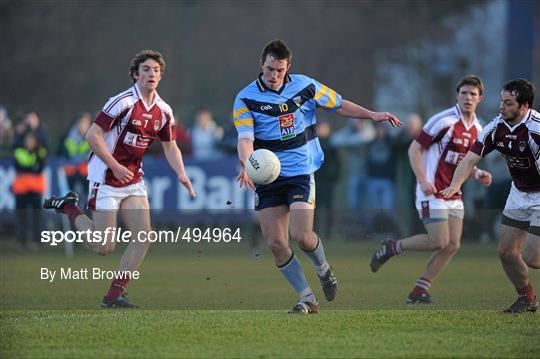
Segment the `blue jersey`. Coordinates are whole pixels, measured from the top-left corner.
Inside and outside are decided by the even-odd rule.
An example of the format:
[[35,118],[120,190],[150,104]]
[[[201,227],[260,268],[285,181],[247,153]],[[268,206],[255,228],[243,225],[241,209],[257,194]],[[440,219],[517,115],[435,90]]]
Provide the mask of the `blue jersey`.
[[342,98],[338,93],[313,79],[303,75],[287,75],[284,84],[281,89],[277,91],[267,88],[259,75],[258,79],[251,83],[239,92],[235,100],[233,114],[235,126],[238,132],[238,139],[249,139],[254,141],[254,150],[262,148],[275,152],[281,162],[281,169],[280,176],[288,177],[313,173],[323,164],[324,156],[316,132],[316,111],[317,107],[332,111],[341,107]]

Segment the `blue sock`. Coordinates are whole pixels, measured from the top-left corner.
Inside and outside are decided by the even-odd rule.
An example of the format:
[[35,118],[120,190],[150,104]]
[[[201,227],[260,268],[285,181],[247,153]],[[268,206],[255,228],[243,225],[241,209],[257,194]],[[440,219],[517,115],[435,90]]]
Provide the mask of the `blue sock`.
[[290,258],[286,263],[281,266],[278,266],[279,269],[296,292],[303,298],[313,293],[310,288],[306,278],[304,274],[300,263],[297,258],[293,253]]
[[314,265],[315,269],[319,275],[319,276],[323,276],[329,268],[329,265],[326,259],[324,249],[322,242],[318,236],[318,242],[314,250],[309,251],[302,248],[304,252],[312,261]]

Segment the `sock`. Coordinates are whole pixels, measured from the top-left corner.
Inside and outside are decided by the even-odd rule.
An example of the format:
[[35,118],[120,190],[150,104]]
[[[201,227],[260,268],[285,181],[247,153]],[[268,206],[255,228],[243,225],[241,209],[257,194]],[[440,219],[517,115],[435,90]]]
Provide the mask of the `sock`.
[[387,248],[392,254],[397,255],[401,254],[403,251],[402,247],[401,246],[401,240],[395,241],[397,240],[391,240],[386,243]]
[[110,287],[106,295],[107,300],[108,299],[113,299],[123,294],[129,281],[129,279],[125,278],[127,279],[114,279],[111,283]]
[[310,287],[306,288],[301,294],[300,292],[299,298],[300,296],[300,301],[305,302],[316,303],[317,301],[314,294],[311,289]]
[[327,271],[330,267],[326,259],[324,249],[322,242],[318,236],[317,238],[318,241],[316,247],[312,250],[308,250],[301,248],[306,255],[312,260],[313,264],[318,275],[321,276],[325,275]]
[[84,213],[78,206],[71,204],[65,204],[62,209],[62,212],[66,214],[68,217],[71,224],[74,225],[75,218],[79,216],[80,215],[84,215]]
[[413,296],[417,297],[423,294],[423,293],[427,293],[431,286],[431,282],[428,279],[421,277],[416,281],[415,286],[411,292]]
[[293,288],[299,295],[301,300],[304,298],[310,297],[310,293],[314,297],[311,289],[303,272],[301,265],[296,256],[292,252],[290,259],[284,264],[278,267],[281,272]]
[[524,296],[530,302],[534,301],[534,300],[536,297],[534,290],[532,286],[529,281],[529,284],[526,286],[522,288],[516,289],[517,292],[519,296]]

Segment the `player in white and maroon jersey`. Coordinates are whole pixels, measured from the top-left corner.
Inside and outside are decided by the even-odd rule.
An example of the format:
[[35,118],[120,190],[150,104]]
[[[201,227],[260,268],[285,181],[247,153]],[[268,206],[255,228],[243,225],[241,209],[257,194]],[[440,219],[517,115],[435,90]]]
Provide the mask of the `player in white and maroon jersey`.
[[[88,177],[90,184],[89,209],[93,210],[92,220],[77,206],[78,195],[72,191],[63,197],[52,197],[45,200],[44,208],[52,208],[67,215],[77,230],[84,231],[90,230],[102,232],[103,242],[95,243],[88,241],[89,247],[97,253],[104,255],[111,253],[117,245],[112,239],[112,229],[116,228],[117,211],[121,212],[123,219],[132,235],[132,239],[145,238],[137,235],[141,232],[148,233],[151,229],[149,207],[146,188],[142,179],[142,157],[156,137],[160,138],[167,161],[176,173],[179,180],[190,193],[195,196],[191,183],[186,174],[181,153],[175,142],[175,125],[171,108],[161,99],[156,90],[165,68],[165,63],[161,53],[150,50],[144,50],[136,55],[130,66],[130,73],[134,86],[110,99],[105,105],[86,135],[92,151],[89,158]],[[138,269],[148,250],[149,242],[134,240],[129,243],[120,263],[118,271],[127,274],[113,280],[107,293],[102,302],[102,307],[136,307],[125,298],[124,292],[133,272]]]
[[525,79],[517,79],[507,82],[503,87],[501,93],[500,113],[482,132],[471,150],[465,157],[456,170],[451,185],[440,193],[446,198],[450,198],[458,193],[468,173],[480,159],[495,149],[505,157],[513,182],[503,213],[498,251],[504,271],[514,286],[518,294],[518,299],[504,312],[515,313],[536,311],[538,307],[538,300],[529,279],[528,268],[540,269],[540,113],[532,109],[535,93],[534,86]]
[[[446,199],[438,192],[448,186],[458,164],[473,145],[482,128],[475,115],[475,110],[482,99],[483,85],[479,77],[472,75],[464,76],[458,83],[456,90],[457,105],[439,113],[430,118],[417,138],[411,144],[409,150],[410,163],[417,179],[416,196],[416,207],[428,234],[419,234],[405,239],[385,241],[384,245],[373,255],[370,266],[374,273],[393,256],[406,251],[429,251],[433,252],[424,271],[409,294],[407,300],[407,304],[424,303],[433,303],[428,291],[434,279],[446,266],[459,248],[463,224],[464,208],[460,193]],[[491,173],[475,169],[468,174],[487,186],[491,185]]]

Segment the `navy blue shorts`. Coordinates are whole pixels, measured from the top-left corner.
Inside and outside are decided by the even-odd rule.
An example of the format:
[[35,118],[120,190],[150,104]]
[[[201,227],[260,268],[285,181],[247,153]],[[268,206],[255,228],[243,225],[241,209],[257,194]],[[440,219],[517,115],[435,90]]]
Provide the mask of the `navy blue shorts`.
[[294,202],[305,202],[315,205],[315,183],[313,175],[298,175],[300,176],[286,177],[279,176],[274,182],[267,185],[256,185],[255,202],[255,210],[258,211],[265,208],[278,206],[281,205],[289,205]]

